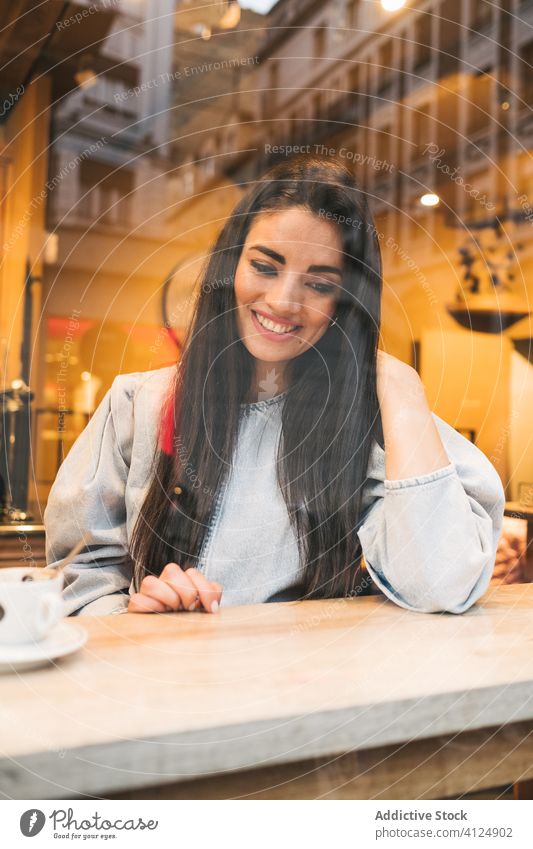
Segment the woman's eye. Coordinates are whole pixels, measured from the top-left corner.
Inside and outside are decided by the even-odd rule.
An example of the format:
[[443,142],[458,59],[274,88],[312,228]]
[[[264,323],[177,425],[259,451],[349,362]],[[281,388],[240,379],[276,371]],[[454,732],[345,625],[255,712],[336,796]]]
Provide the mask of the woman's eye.
[[327,294],[333,292],[335,288],[335,284],[316,281],[311,281],[309,285],[316,291],[323,294]]
[[277,272],[273,266],[260,262],[256,260],[251,260],[251,264],[259,273],[270,276],[274,276]]

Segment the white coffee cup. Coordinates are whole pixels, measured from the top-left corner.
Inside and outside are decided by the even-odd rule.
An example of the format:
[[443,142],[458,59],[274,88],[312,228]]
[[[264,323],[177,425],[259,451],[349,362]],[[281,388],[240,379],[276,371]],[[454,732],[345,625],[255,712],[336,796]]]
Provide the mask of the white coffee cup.
[[0,645],[12,645],[31,644],[43,640],[65,614],[64,603],[61,594],[63,586],[63,574],[36,567],[8,567],[0,569]]

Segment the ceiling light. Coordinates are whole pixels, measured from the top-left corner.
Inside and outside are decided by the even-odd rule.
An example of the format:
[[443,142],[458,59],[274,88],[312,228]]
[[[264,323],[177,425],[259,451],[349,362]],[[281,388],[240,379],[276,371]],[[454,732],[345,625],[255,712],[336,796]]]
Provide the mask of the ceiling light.
[[386,11],[395,11],[401,8],[405,5],[405,0],[381,0],[382,8]]
[[212,32],[211,33],[211,28],[203,23],[198,23],[193,26],[192,30],[204,40],[209,40],[211,36]]
[[231,2],[218,23],[221,29],[231,29],[238,25],[241,17],[241,9],[238,2]]
[[75,81],[79,87],[83,89],[87,89],[91,87],[95,84],[97,80],[97,76],[95,72],[90,69],[78,71],[74,76]]
[[433,193],[426,193],[420,197],[419,201],[423,206],[428,207],[436,207],[440,202],[439,196]]
[[89,88],[97,82],[97,75],[94,69],[94,59],[93,55],[89,53],[85,53],[80,57],[74,77],[75,82],[79,87],[84,89]]

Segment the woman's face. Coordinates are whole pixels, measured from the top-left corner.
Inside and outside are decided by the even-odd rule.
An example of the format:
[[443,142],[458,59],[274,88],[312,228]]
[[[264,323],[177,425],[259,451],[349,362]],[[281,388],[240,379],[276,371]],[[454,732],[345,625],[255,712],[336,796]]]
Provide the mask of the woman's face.
[[237,324],[240,338],[251,355],[260,362],[275,364],[281,367],[316,344],[326,331],[335,312],[342,282],[342,244],[336,225],[301,207],[294,207],[286,210],[258,215],[249,231],[238,264],[235,277],[235,294],[237,306]]

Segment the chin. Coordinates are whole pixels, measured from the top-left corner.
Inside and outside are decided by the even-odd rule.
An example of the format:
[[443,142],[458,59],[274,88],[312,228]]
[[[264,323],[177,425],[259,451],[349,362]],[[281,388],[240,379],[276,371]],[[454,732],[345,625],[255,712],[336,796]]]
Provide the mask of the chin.
[[270,363],[284,362],[293,359],[299,355],[300,351],[283,353],[270,350],[263,350],[253,347],[253,348],[246,346],[249,353],[253,358],[265,362],[272,362]]

